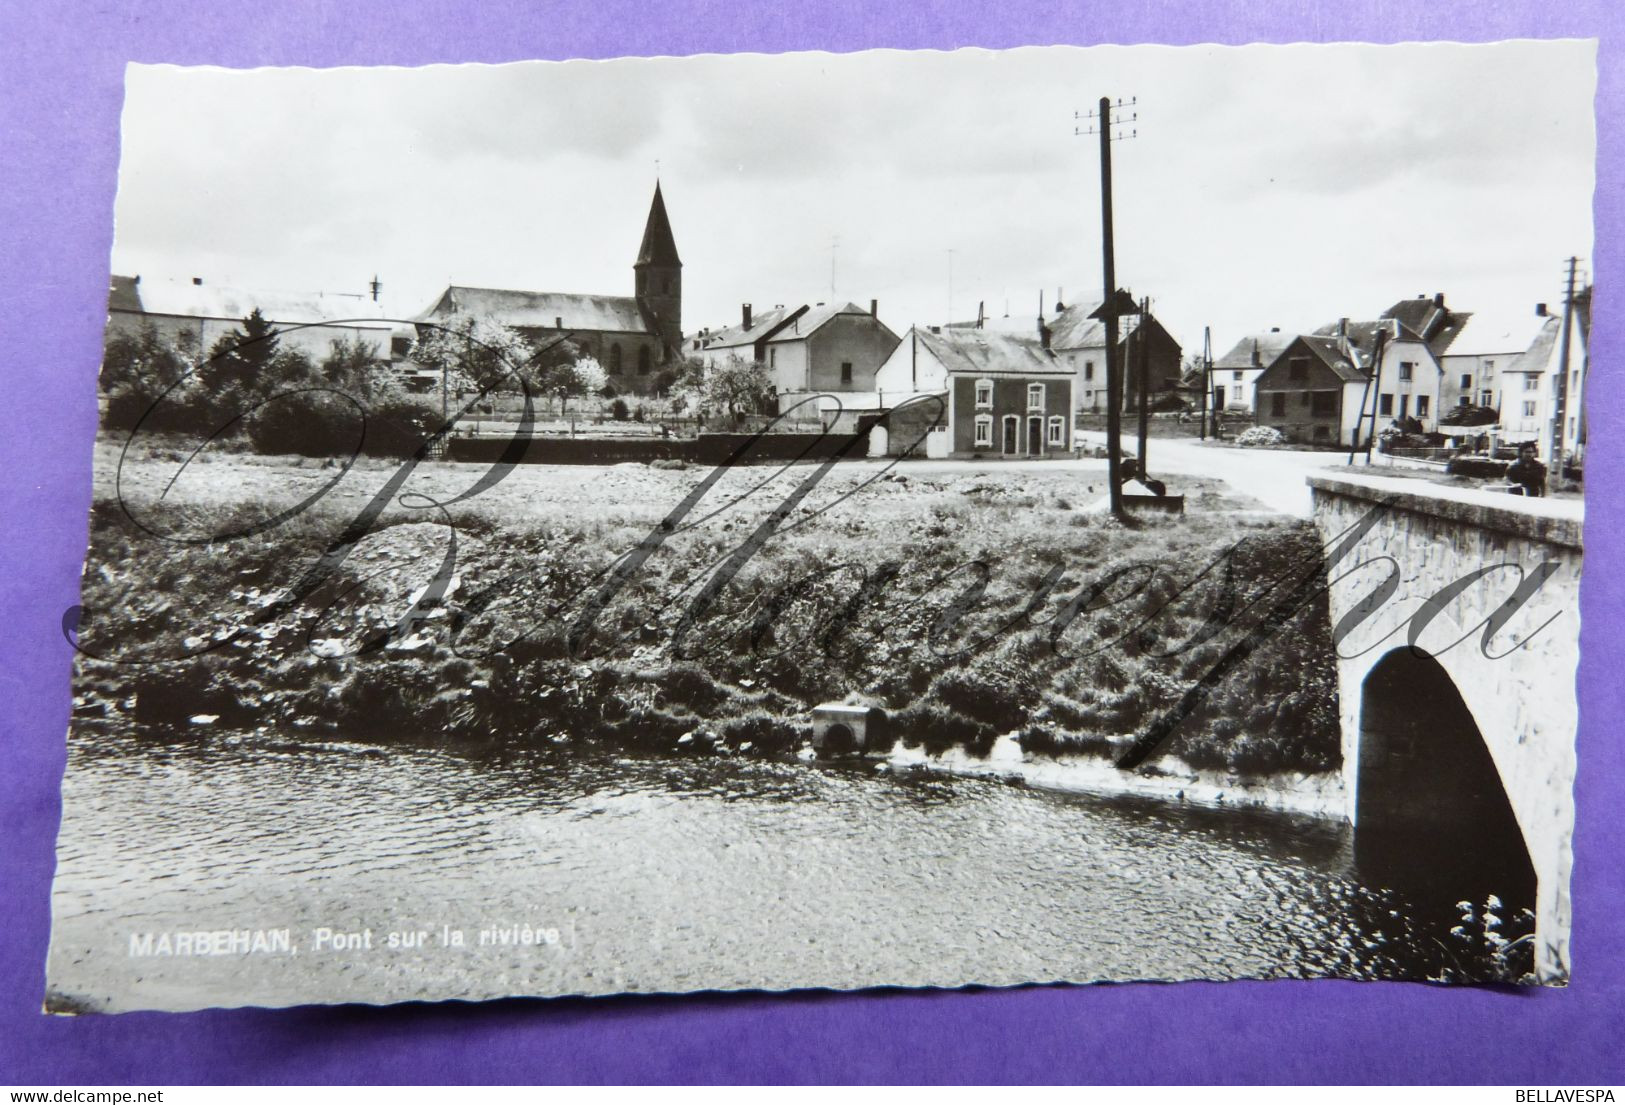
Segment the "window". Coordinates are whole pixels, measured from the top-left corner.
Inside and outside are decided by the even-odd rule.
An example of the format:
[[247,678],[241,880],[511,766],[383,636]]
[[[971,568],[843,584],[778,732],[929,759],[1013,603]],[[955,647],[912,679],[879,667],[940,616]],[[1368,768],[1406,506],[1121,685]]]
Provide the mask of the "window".
[[1241,381],[1243,378],[1243,374],[1241,370],[1234,370],[1232,376],[1233,381]]
[[777,351],[776,347],[770,347],[769,352],[769,368],[776,367],[776,361]]
[[651,358],[650,351],[648,346],[640,346],[638,354],[638,375],[646,375],[650,372],[651,364]]
[[1320,418],[1335,417],[1337,413],[1337,392],[1318,391],[1313,394],[1312,412],[1315,417]]
[[619,343],[614,343],[611,345],[609,358],[610,362],[609,370],[611,374],[619,374],[622,370],[622,351]]
[[1233,401],[1239,404],[1243,401],[1244,390],[1243,385],[1237,384],[1232,386],[1232,397]]
[[853,383],[853,366],[851,362],[842,362],[841,366],[840,381],[844,385]]
[[1091,361],[1086,361],[1084,367],[1084,379],[1091,382],[1094,378],[1094,363]]
[[1401,361],[1399,364],[1398,379],[1401,381],[1411,381],[1414,377],[1415,362]]
[[1526,418],[1533,418],[1536,413],[1536,403],[1532,400],[1526,400],[1523,404],[1523,416]]
[[992,429],[993,423],[992,416],[984,414],[975,416],[974,425],[974,446],[979,447],[991,447],[993,443]]
[[1538,376],[1532,373],[1524,376],[1524,380],[1523,389],[1527,392],[1538,390]]
[[1480,394],[1480,405],[1492,409],[1495,405],[1493,401],[1493,391],[1489,389],[1483,389]]
[[1390,393],[1382,393],[1379,397],[1379,415],[1384,416],[1392,416],[1393,412],[1393,395]]
[[1399,396],[1399,415],[1401,419],[1408,417],[1410,412],[1409,407],[1410,396],[1408,392]]
[[1064,446],[1066,437],[1065,418],[1058,416],[1051,416],[1048,422],[1048,444],[1055,446]]
[[1430,408],[1430,396],[1424,395],[1419,395],[1416,401],[1416,414],[1418,418],[1425,418],[1429,416]]
[[993,381],[988,379],[976,380],[975,391],[975,407],[980,408],[991,408],[993,400]]
[[1027,393],[1027,410],[1032,411],[1040,411],[1044,409],[1045,384],[1028,384]]
[[1470,390],[1472,383],[1472,376],[1468,373],[1463,373],[1460,377],[1460,388],[1465,391]]
[[1309,373],[1309,362],[1307,358],[1292,358],[1289,362],[1289,379],[1296,382],[1308,381]]
[[1482,362],[1482,369],[1486,374],[1493,372],[1495,363],[1493,359],[1487,359]]
[[1274,416],[1284,416],[1286,412],[1286,393],[1282,392],[1273,392],[1271,395],[1271,414]]
[[1470,396],[1464,394],[1458,398],[1458,406],[1465,407],[1471,404]]

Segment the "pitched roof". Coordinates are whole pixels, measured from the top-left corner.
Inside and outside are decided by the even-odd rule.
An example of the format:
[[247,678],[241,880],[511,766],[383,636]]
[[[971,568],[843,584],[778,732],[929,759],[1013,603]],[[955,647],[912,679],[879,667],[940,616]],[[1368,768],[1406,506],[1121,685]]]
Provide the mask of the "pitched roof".
[[1538,373],[1546,371],[1550,364],[1562,331],[1562,315],[1553,315],[1542,319],[1543,323],[1526,350],[1503,371],[1523,373]]
[[[1101,310],[1103,304],[1101,300],[1079,301],[1067,306],[1046,324],[1050,330],[1052,348],[1063,350],[1094,348],[1105,348],[1105,321],[1092,316]],[[1125,311],[1118,316],[1118,335],[1120,343],[1126,342],[1140,325],[1141,317],[1138,312],[1130,313]],[[1119,301],[1131,301],[1126,292],[1119,291]],[[1152,322],[1157,321],[1154,311],[1151,315]]]
[[1314,355],[1344,382],[1364,383],[1369,377],[1365,371],[1345,356],[1341,341],[1335,336],[1316,335],[1296,335],[1266,367],[1272,369],[1283,361],[1294,347],[1301,346]]
[[1213,368],[1229,370],[1266,367],[1299,335],[1276,330],[1250,334],[1238,341],[1234,347],[1213,363]]
[[1515,356],[1527,349],[1540,331],[1547,317],[1522,312],[1515,316],[1495,315],[1480,312],[1472,315],[1448,348],[1447,353],[1452,356]]
[[681,266],[658,180],[635,266],[654,264],[660,265]]
[[807,337],[838,316],[847,315],[870,317],[868,310],[851,301],[840,304],[830,303],[816,304],[806,309],[804,314],[791,319],[790,324],[769,339],[770,343],[799,340]]
[[751,326],[737,325],[700,335],[690,335],[690,339],[698,338],[705,349],[751,346],[771,333],[786,322],[792,314],[806,309],[802,307],[789,308],[782,306],[752,314]]
[[1444,303],[1441,295],[1431,298],[1425,296],[1399,301],[1383,312],[1381,318],[1397,320],[1427,344],[1436,357],[1444,354],[1471,316],[1470,312],[1451,311]]
[[333,292],[293,293],[247,289],[215,284],[121,276],[112,276],[110,283],[109,310],[178,317],[241,321],[257,308],[268,321],[286,326],[326,322],[345,322],[359,327],[392,329],[386,309],[366,294]]
[[645,333],[652,332],[634,297],[466,287],[450,285],[430,308],[418,316],[418,321],[435,322],[457,313],[493,318],[508,326],[518,328],[554,328],[561,325],[564,330]]
[[958,329],[936,333],[916,328],[915,333],[920,341],[950,372],[986,376],[1031,376],[1050,375],[1070,377],[1074,371],[1057,360],[1052,352],[1044,348],[1039,339],[986,330]]

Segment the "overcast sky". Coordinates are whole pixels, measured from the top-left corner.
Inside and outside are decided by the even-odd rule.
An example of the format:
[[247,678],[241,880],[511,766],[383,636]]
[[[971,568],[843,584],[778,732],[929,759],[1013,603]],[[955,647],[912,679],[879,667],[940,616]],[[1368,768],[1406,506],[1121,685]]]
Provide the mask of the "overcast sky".
[[213,69],[133,65],[128,72],[113,271],[287,291],[362,290],[376,271],[392,313],[416,315],[448,284],[626,295],[657,170],[684,265],[684,329],[733,323],[740,305],[876,298],[892,329],[974,316],[980,299],[992,315],[1034,313],[1039,295],[1096,296],[1101,282],[1098,140],[1074,136],[1075,116],[1104,95],[1138,98],[1138,138],[1114,146],[1118,283],[1153,298],[1157,313],[1192,353],[1210,324],[1216,356],[1251,329],[1308,329],[1343,316],[1373,317],[1397,298],[1443,291],[1459,309],[1523,313],[1560,298],[1563,258],[1590,253],[1594,150],[1594,44],[1526,42],[1488,45],[1027,48],[1013,51],[814,53],[389,69]]

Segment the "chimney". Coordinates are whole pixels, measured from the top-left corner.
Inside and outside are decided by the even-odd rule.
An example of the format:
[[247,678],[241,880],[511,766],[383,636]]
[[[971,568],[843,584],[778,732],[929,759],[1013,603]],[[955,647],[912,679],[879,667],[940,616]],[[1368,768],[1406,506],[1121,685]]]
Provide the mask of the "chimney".
[[1346,338],[1349,320],[1346,316],[1339,319],[1337,334],[1341,338]]
[[933,334],[941,334],[941,326],[937,325],[931,325],[928,330]]
[[748,330],[752,324],[752,307],[750,303],[742,303],[742,328]]
[[1041,318],[1038,322],[1038,333],[1042,348],[1046,351],[1051,350],[1051,331]]
[[562,316],[555,316],[555,329],[563,331]]
[[1542,302],[1535,305],[1535,313],[1537,317],[1546,317],[1548,314],[1548,306],[1546,303]]
[[1055,310],[1058,315],[1066,309],[1063,302],[1063,288],[1058,285],[1057,296],[1055,303]]
[[869,312],[870,316],[876,318],[878,317],[878,300],[872,298],[871,300]]
[[136,274],[133,279],[133,283],[137,285],[141,283],[141,274]]
[[191,281],[194,286],[201,286],[203,283],[203,278],[194,276]]
[[1279,333],[1281,329],[1277,326],[1273,326],[1270,328],[1270,332],[1275,333]]
[[1257,341],[1255,339],[1251,354],[1251,364],[1255,367],[1261,367],[1261,352]]
[[1445,293],[1439,292],[1434,294],[1433,301],[1435,306],[1441,309],[1445,308]]

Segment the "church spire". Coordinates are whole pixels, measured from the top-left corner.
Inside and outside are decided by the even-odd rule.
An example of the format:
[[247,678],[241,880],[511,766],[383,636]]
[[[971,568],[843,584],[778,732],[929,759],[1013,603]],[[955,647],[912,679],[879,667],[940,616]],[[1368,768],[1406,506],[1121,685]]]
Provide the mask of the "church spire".
[[656,186],[641,245],[635,265],[640,267],[649,265],[666,266],[681,266],[658,180]]
[[681,287],[682,263],[679,258],[658,179],[642,242],[634,267],[636,299],[640,312],[651,332],[660,338],[663,361],[669,361],[679,354],[682,344],[681,313]]

